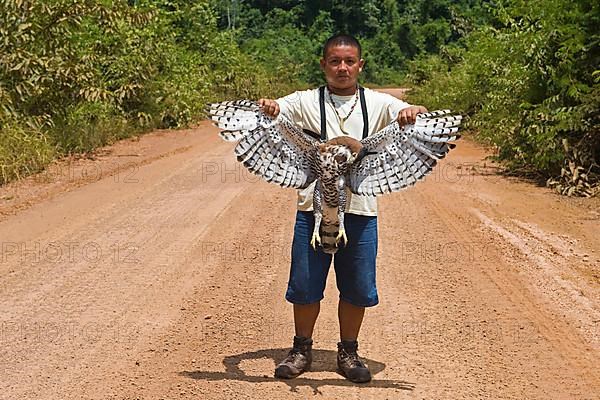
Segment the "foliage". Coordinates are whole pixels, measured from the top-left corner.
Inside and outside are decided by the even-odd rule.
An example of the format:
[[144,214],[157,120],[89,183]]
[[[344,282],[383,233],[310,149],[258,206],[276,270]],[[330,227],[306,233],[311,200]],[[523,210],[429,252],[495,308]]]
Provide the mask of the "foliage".
[[[529,173],[542,178],[562,175],[564,193],[591,195],[600,180],[598,164],[600,157],[600,85],[592,76],[600,62],[599,35],[597,28],[600,16],[600,7],[595,2],[579,1],[540,0],[525,2],[514,0],[504,2],[504,6],[497,9],[494,26],[485,26],[472,33],[464,42],[462,48],[448,47],[438,55],[416,60],[411,63],[410,76],[413,82],[420,85],[413,97],[414,101],[428,100],[432,107],[452,104],[457,110],[470,115],[470,126],[477,129],[481,138],[497,146],[499,159],[505,162],[511,172]],[[573,177],[575,186],[584,178],[587,190],[568,190],[564,184],[566,176]]]
[[402,80],[407,60],[420,54],[437,52],[442,45],[458,40],[471,29],[470,20],[475,9],[481,5],[481,1],[414,0],[410,2],[391,0],[346,1],[342,2],[308,0],[303,2],[253,0],[249,1],[231,0],[215,1],[215,6],[220,11],[219,26],[225,29],[235,29],[237,40],[241,47],[266,66],[269,72],[284,76],[291,82],[295,80],[300,84],[322,84],[322,78],[318,63],[324,41],[333,33],[342,32],[352,34],[360,38],[366,63],[363,79],[368,82],[382,85],[399,84]]
[[276,9],[267,14],[263,22],[263,29],[261,33],[261,38],[251,38],[242,44],[242,49],[265,67],[270,75],[284,77],[293,86],[310,80],[311,72],[308,67],[316,58],[315,49],[309,38],[303,34],[301,30],[295,26],[297,15],[294,9],[287,11]]
[[217,16],[208,0],[189,2],[177,0],[141,1],[134,2],[91,0],[56,0],[45,2],[26,0],[1,0],[0,5],[0,131],[2,138],[2,173],[0,184],[28,172],[39,170],[50,159],[48,155],[90,151],[114,140],[157,127],[177,127],[189,124],[202,117],[203,107],[207,101],[225,97],[256,97],[260,93],[269,94],[281,89],[282,84],[240,51],[231,34],[217,30]]
[[54,151],[51,145],[47,142],[46,138],[40,131],[26,127],[15,122],[12,122],[8,124],[4,123],[0,132],[0,183],[6,182],[40,171],[51,161],[54,156]]

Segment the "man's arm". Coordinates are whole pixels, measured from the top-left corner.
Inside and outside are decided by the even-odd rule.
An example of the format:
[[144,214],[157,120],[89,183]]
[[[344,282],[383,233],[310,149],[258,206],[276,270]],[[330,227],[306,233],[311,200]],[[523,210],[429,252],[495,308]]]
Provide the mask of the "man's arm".
[[377,96],[381,96],[380,101],[387,104],[387,120],[386,124],[396,121],[402,126],[415,123],[417,114],[420,113],[427,112],[427,108],[419,105],[412,105],[389,94],[379,92]]
[[[422,106],[415,105],[404,108],[399,111],[397,119],[400,125],[403,126],[407,124],[415,124],[417,113],[424,113],[428,111],[426,107]],[[278,116],[280,112],[280,107],[277,101],[270,99],[262,98],[258,100],[258,103],[264,113],[274,118]]]

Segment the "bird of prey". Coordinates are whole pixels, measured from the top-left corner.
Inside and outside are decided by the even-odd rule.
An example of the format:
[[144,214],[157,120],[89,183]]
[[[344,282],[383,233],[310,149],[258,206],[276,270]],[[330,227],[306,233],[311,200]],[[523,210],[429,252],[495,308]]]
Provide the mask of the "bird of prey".
[[282,113],[273,118],[263,113],[256,102],[247,99],[208,104],[208,112],[215,125],[222,129],[219,136],[228,141],[239,141],[234,150],[237,158],[247,169],[268,181],[284,187],[303,189],[315,182],[313,202],[315,223],[310,245],[315,249],[318,243],[326,253],[333,254],[337,251],[341,242],[345,245],[348,241],[344,225],[344,219],[348,190],[354,194],[372,196],[395,192],[412,185],[432,171],[438,160],[444,157],[455,144],[449,143],[461,137],[457,134],[462,116],[451,115],[449,110],[444,110],[418,114],[414,124],[401,127],[396,120],[376,133],[359,141],[349,136],[339,137],[323,142],[307,134]]

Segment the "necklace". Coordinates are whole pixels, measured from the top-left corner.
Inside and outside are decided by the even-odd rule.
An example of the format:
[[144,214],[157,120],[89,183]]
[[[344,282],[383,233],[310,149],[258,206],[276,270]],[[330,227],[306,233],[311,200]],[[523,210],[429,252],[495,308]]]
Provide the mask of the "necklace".
[[330,101],[333,107],[335,113],[338,118],[341,131],[345,134],[349,134],[344,130],[344,125],[347,119],[349,118],[353,111],[358,101],[358,90],[356,90],[354,97],[354,102],[350,110],[346,116],[342,118],[339,113],[337,109],[334,101],[330,91],[328,89],[328,93]]

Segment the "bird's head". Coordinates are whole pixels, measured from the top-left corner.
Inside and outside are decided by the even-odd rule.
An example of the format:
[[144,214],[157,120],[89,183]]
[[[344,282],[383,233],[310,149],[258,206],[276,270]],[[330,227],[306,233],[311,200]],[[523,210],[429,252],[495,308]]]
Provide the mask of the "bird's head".
[[338,137],[328,141],[325,145],[324,150],[331,155],[333,161],[338,168],[344,168],[354,163],[361,156],[361,152],[363,147],[359,140],[349,137]]
[[339,169],[352,164],[356,158],[358,154],[352,151],[348,148],[344,146],[335,146],[334,151],[333,149],[332,155],[334,162]]
[[321,147],[319,156],[321,161],[321,165],[328,167],[332,167],[338,170],[341,168],[343,169],[354,161],[356,154],[346,147],[341,145],[327,144]]

